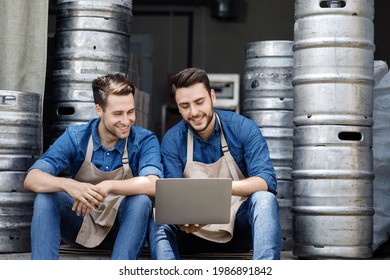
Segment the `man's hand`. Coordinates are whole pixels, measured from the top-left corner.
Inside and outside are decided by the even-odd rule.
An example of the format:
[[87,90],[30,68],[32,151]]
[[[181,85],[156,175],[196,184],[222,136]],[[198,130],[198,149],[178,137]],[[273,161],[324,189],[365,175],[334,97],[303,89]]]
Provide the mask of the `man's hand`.
[[84,203],[87,208],[97,208],[107,195],[106,193],[101,191],[98,187],[92,184],[88,183],[79,182],[72,180],[70,184],[66,187],[66,192],[77,201],[81,202],[83,205]]
[[87,216],[91,212],[93,208],[92,208],[78,200],[76,200],[73,205],[72,208],[73,211],[76,212],[77,216],[84,215],[82,216]]
[[179,225],[180,230],[181,230],[187,233],[191,233],[199,231],[201,228],[205,226],[206,225],[192,224],[186,224],[184,225]]
[[75,199],[72,209],[79,217],[80,215],[87,216],[93,210],[91,209],[97,208],[107,195],[103,190],[96,185],[88,183],[79,182],[72,180],[66,188],[67,193]]
[[29,190],[38,193],[65,192],[73,198],[76,201],[71,209],[80,215],[82,213],[87,214],[94,208],[98,207],[108,194],[105,186],[106,184],[100,184],[94,185],[89,183],[79,182],[76,180],[69,178],[54,176],[38,169],[32,169],[27,175],[24,183],[24,187]]

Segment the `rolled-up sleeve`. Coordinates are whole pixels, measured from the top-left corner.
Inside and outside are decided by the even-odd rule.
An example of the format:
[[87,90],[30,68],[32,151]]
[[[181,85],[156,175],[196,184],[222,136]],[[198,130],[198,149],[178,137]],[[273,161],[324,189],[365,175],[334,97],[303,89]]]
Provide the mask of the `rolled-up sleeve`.
[[264,138],[261,133],[260,129],[251,121],[245,123],[245,133],[241,133],[244,139],[245,159],[246,164],[248,172],[248,177],[257,176],[263,178],[267,182],[268,186],[268,190],[271,192],[275,192],[277,187],[275,171],[271,160],[268,146]]
[[139,152],[138,175],[140,176],[155,175],[161,178],[163,177],[163,167],[161,161],[160,144],[156,136],[152,133],[143,133],[138,136],[139,146],[140,149]]
[[55,176],[59,174],[68,167],[70,160],[74,156],[76,149],[67,129],[49,148],[30,168],[28,171],[35,169],[39,169],[50,174]]

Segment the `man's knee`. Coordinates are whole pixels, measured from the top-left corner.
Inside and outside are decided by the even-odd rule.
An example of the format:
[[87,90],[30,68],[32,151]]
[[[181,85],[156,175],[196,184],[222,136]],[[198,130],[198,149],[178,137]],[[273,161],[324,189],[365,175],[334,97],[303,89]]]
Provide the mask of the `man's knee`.
[[138,209],[152,209],[152,202],[149,196],[142,194],[138,195],[134,195],[125,197],[124,201],[128,208],[129,207],[134,207]]
[[249,198],[252,205],[261,209],[273,209],[277,211],[278,211],[279,207],[277,199],[275,195],[270,192],[266,191],[258,191],[254,193],[249,197]]
[[48,208],[59,204],[57,203],[58,199],[58,193],[37,193],[35,198],[34,205],[34,209],[44,208]]

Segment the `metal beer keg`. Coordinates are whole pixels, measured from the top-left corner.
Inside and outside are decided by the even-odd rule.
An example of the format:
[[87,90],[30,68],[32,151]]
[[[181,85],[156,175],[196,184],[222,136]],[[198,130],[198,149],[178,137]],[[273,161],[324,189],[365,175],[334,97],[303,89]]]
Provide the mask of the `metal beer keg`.
[[50,109],[51,123],[48,124],[45,134],[50,138],[48,142],[52,143],[62,134],[69,125],[74,125],[85,123],[96,116],[92,88],[92,81],[99,76],[105,75],[109,73],[122,73],[127,75],[129,71],[129,61],[132,12],[132,0],[107,0],[86,1],[58,0],[56,6],[56,12],[57,18],[55,38],[55,51],[53,56],[54,64],[52,74],[53,89],[47,99],[51,102]]
[[30,251],[30,230],[35,193],[27,191],[23,186],[24,181],[27,171],[40,155],[42,147],[42,130],[41,111],[42,99],[40,94],[36,93],[4,90],[0,90],[0,131],[1,135],[0,142],[0,246],[0,252],[9,253],[26,252]]
[[374,84],[373,69],[374,49],[374,0],[363,1],[359,0],[329,1],[295,0],[295,9],[294,40],[293,50],[294,54],[294,76],[293,80],[294,92],[294,123],[298,125],[331,124],[371,126],[373,105],[372,100],[372,92]]
[[323,125],[294,127],[294,160],[292,176],[293,180],[293,234],[294,238],[293,255],[309,258],[368,258],[373,254],[371,249],[373,234],[372,224],[373,216],[373,178],[372,131],[370,127]]
[[278,186],[277,189],[277,196],[280,208],[280,219],[283,239],[282,250],[291,250],[292,246],[292,221],[290,209],[292,204],[291,199],[291,178],[293,151],[292,131],[293,125],[293,91],[292,87],[293,67],[292,41],[265,41],[251,42],[246,45],[245,62],[244,89],[244,96],[241,106],[243,115],[253,120],[259,127],[263,135],[267,142],[270,152],[270,156],[276,172]]
[[2,136],[0,139],[0,170],[12,170],[23,171],[27,170],[40,155],[42,147],[42,142],[41,138],[42,132],[41,109],[42,99],[40,94],[27,92],[0,90],[0,133]]
[[91,92],[91,81],[98,76],[115,72],[128,73],[129,57],[129,43],[132,14],[132,0],[123,1],[115,0],[79,1],[59,0],[56,7],[57,15],[55,39],[55,51],[54,55],[55,65],[52,75],[53,77],[54,91],[52,95],[54,101],[83,101],[90,102],[94,100]]
[[293,223],[293,255],[304,258],[368,258],[372,256],[373,220],[373,162],[372,143],[374,67],[374,1],[349,0],[339,1],[325,1],[295,0],[294,43],[293,47],[294,65],[293,89],[294,94],[293,163],[292,179],[293,183],[292,203]]
[[251,119],[259,126],[269,146],[271,155],[274,165],[291,166],[292,160],[292,151],[293,103],[292,72],[293,64],[292,41],[259,41],[246,44],[246,54],[244,84],[244,97],[242,103],[242,114]]

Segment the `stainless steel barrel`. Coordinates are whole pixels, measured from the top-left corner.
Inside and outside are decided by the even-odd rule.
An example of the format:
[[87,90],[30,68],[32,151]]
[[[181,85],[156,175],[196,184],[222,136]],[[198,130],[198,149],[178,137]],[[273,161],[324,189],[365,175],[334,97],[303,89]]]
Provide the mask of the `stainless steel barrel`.
[[47,100],[51,103],[48,115],[51,115],[51,122],[46,125],[45,130],[46,142],[52,143],[69,125],[83,123],[89,121],[91,116],[96,118],[92,88],[92,81],[99,76],[111,73],[122,73],[127,75],[129,71],[130,40],[132,16],[132,0],[105,0],[85,1],[59,0],[56,4],[56,20],[55,49],[53,57],[52,90],[48,93]]
[[280,209],[280,218],[282,229],[282,235],[283,239],[282,250],[291,250],[292,239],[291,206],[291,176],[293,153],[292,129],[293,127],[293,90],[292,86],[293,68],[293,64],[292,41],[276,40],[278,41],[260,41],[247,43],[245,51],[244,93],[241,106],[241,114],[253,120],[259,127],[263,135],[267,142],[270,152],[270,156],[276,171],[278,185],[277,193]]
[[253,120],[261,129],[270,149],[271,157],[275,165],[286,165],[291,166],[292,156],[293,99],[292,77],[293,65],[292,41],[279,41],[260,41],[248,43],[245,50],[244,94],[241,106],[241,110],[242,114]]
[[42,99],[40,94],[27,92],[0,90],[0,202],[0,253],[9,253],[26,252],[30,251],[30,230],[33,207],[33,202],[35,194],[24,189],[23,184],[27,171],[41,154],[42,146],[42,122],[41,112]]
[[25,170],[30,167],[31,163],[40,155],[42,146],[42,136],[41,105],[42,99],[40,94],[36,93],[14,91],[0,90],[0,170]]
[[293,90],[294,94],[293,165],[292,177],[293,181],[293,255],[305,258],[367,258],[372,255],[373,221],[373,176],[372,133],[374,70],[374,1],[348,0],[341,1],[335,0],[295,0],[294,42],[293,47],[294,65]]
[[56,8],[56,16],[55,51],[54,55],[55,65],[52,75],[54,90],[51,94],[54,101],[94,101],[91,92],[91,81],[98,76],[115,72],[128,73],[130,28],[132,19],[132,0],[104,0],[86,1],[58,0]]
[[374,49],[374,0],[363,1],[359,0],[329,1],[295,0],[295,9],[294,42],[293,48],[294,56],[294,76],[293,80],[294,92],[294,124],[299,125],[330,124],[368,126],[372,126],[372,112],[373,108],[372,93],[374,82],[373,71]]
[[292,174],[293,182],[293,236],[294,240],[293,255],[305,258],[367,258],[372,256],[373,218],[373,178],[372,131],[370,127],[358,126],[314,125],[312,126],[302,126],[294,128],[294,161]]

